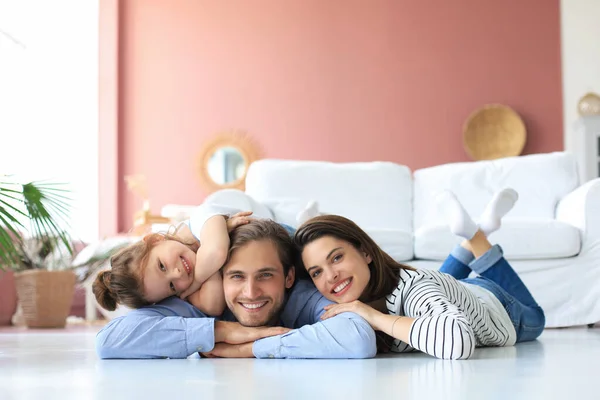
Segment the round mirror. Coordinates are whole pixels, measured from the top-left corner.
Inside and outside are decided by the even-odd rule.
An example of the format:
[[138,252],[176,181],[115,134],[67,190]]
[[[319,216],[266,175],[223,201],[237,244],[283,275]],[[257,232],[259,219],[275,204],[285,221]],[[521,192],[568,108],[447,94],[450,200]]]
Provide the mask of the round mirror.
[[260,158],[259,153],[259,148],[246,132],[240,131],[230,131],[217,134],[211,139],[204,143],[198,157],[199,176],[204,187],[210,193],[216,190],[228,188],[238,189],[243,191],[245,188],[245,177],[251,163]]
[[237,148],[227,146],[218,148],[210,157],[207,167],[209,175],[214,182],[220,185],[233,183],[244,177],[246,170],[246,163],[242,154]]

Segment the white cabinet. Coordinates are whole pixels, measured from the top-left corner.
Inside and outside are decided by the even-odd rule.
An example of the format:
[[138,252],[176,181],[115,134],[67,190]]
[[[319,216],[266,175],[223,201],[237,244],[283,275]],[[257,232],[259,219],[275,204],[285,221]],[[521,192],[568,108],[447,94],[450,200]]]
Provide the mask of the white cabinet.
[[600,177],[600,116],[589,116],[585,117],[580,117],[576,122],[574,128],[574,146],[573,151],[578,163],[580,182],[583,183],[595,178]]

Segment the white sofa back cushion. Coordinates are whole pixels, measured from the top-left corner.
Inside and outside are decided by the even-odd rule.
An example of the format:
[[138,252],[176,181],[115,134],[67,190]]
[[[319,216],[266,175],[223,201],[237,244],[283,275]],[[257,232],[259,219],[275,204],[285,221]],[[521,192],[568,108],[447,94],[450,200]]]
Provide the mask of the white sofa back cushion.
[[[530,260],[572,257],[580,253],[581,247],[580,230],[573,226],[556,220],[532,220],[507,218],[503,223],[501,229],[491,235],[489,239],[492,244],[497,243],[501,245],[507,259],[516,260]],[[445,259],[452,248],[460,243],[462,239],[451,233],[447,225],[431,225],[418,229],[415,233],[415,257],[420,259],[435,260],[441,261]],[[547,267],[541,262],[537,267],[542,270]]]
[[470,215],[477,219],[494,193],[506,187],[511,187],[518,191],[519,199],[514,208],[509,212],[508,216],[536,219],[554,219],[557,202],[577,187],[579,183],[575,159],[569,153],[554,153],[505,158],[497,160],[449,164],[417,170],[414,174],[415,231],[421,227],[440,223],[441,216],[435,202],[435,194],[443,189],[450,189],[455,193]]
[[[506,216],[506,220],[530,221],[515,227],[515,231],[507,237],[510,241],[498,242],[505,247],[506,258],[518,258],[522,259],[568,257],[578,253],[581,244],[579,232],[575,228],[561,224],[548,223],[556,219],[556,207],[559,201],[578,186],[578,174],[574,158],[569,153],[552,153],[506,158],[497,160],[449,164],[418,170],[414,174],[415,253],[418,258],[441,259],[440,253],[447,254],[449,244],[457,241],[449,231],[436,229],[446,220],[435,203],[435,194],[444,189],[450,189],[455,193],[469,214],[475,219],[479,217],[494,193],[506,187],[511,187],[518,191],[519,199],[514,207]],[[543,235],[539,230],[540,224],[547,227]],[[515,238],[528,239],[521,243],[517,243]],[[509,232],[503,228],[502,237]]]
[[413,258],[412,229],[412,181],[411,172],[408,167],[389,162],[341,163],[314,161],[299,161],[266,159],[254,162],[249,168],[246,179],[246,193],[256,200],[268,206],[274,214],[276,221],[296,226],[296,214],[304,208],[309,201],[314,200],[319,203],[319,210],[324,213],[342,215],[352,220],[372,236],[381,247],[396,259],[405,260]]

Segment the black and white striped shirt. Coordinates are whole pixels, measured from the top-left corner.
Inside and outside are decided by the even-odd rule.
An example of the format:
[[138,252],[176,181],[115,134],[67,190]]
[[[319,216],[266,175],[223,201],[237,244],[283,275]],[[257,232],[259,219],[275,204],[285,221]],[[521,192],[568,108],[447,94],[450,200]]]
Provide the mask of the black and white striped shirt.
[[385,299],[390,314],[415,318],[410,331],[409,344],[395,339],[391,352],[407,352],[416,349],[442,359],[467,359],[473,354],[475,347],[488,346],[512,346],[516,340],[516,332],[507,313],[501,303],[491,292],[478,286],[460,282],[451,276],[437,271],[423,270],[402,270],[397,288]]

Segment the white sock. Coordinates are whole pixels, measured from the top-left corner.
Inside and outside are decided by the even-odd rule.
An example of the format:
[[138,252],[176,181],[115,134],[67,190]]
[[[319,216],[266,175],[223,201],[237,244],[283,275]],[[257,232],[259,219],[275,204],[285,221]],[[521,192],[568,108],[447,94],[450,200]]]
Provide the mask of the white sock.
[[514,189],[506,188],[496,193],[485,209],[479,220],[479,226],[486,236],[488,236],[492,233],[500,228],[501,224],[501,220],[514,206],[518,198],[518,194]]
[[451,231],[456,235],[469,240],[476,234],[479,228],[463,207],[455,195],[455,194],[448,190],[445,190],[436,196],[436,202],[438,203],[438,207],[443,211]]
[[318,203],[315,201],[309,201],[305,208],[297,214],[296,219],[298,225],[302,225],[302,224],[310,219],[319,215],[320,215],[318,208]]

